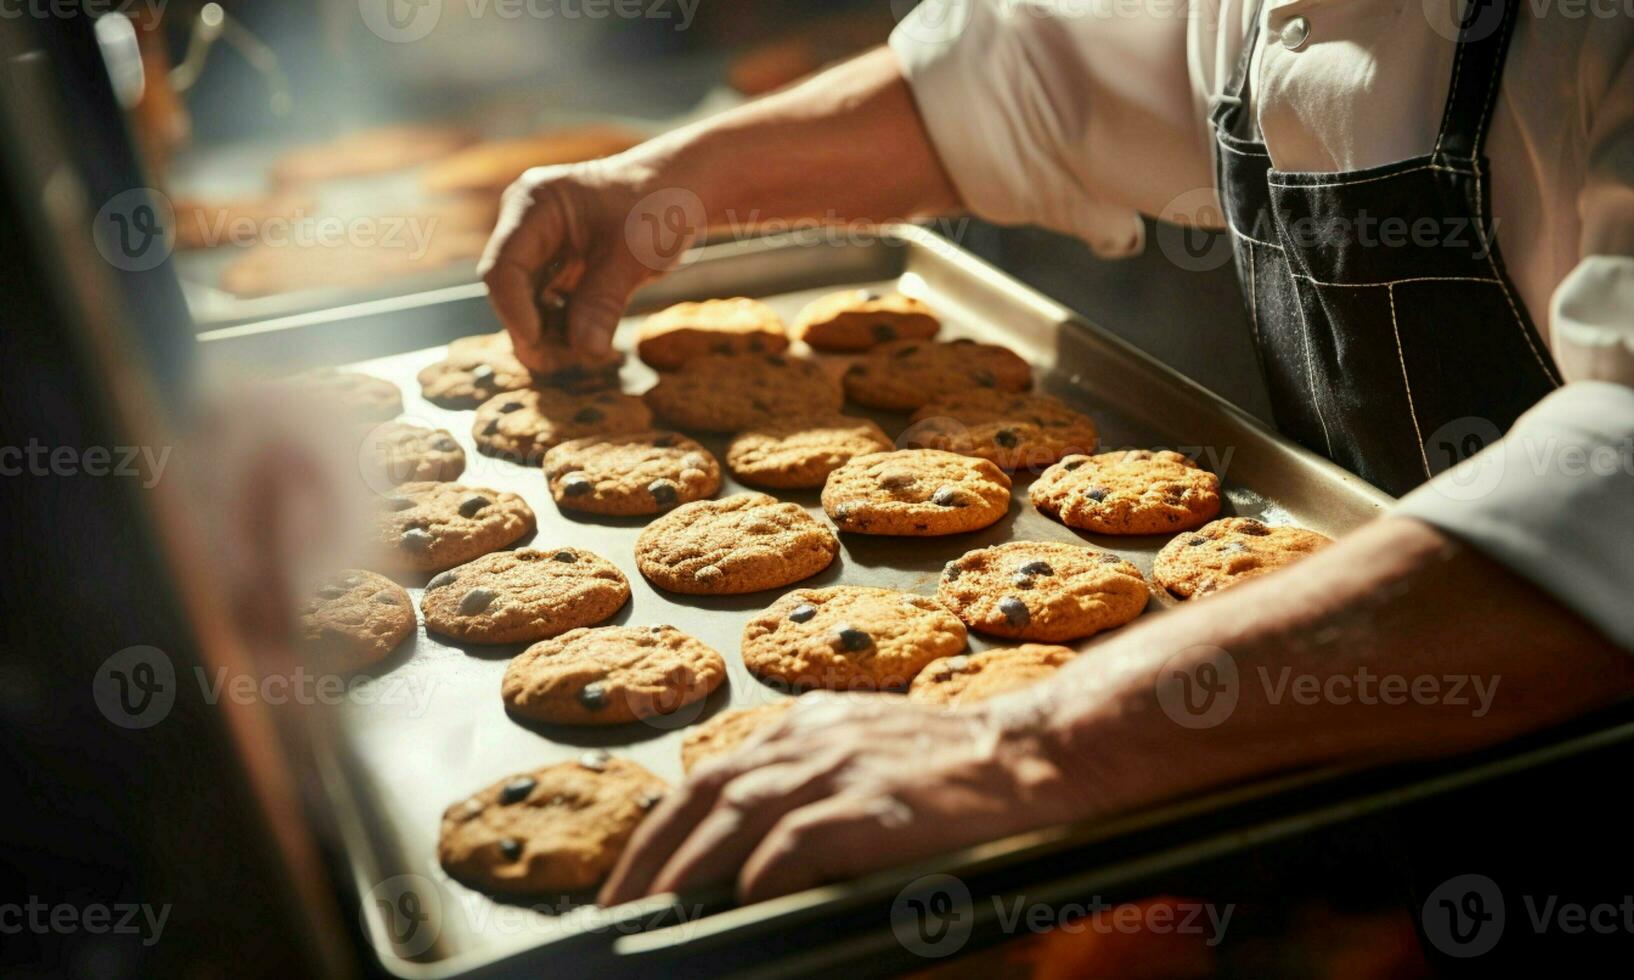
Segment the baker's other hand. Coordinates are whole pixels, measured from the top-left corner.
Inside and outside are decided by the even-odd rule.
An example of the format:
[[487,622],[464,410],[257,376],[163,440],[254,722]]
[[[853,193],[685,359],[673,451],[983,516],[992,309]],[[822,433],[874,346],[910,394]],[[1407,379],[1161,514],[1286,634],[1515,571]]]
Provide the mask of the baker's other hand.
[[[647,192],[653,169],[638,158],[639,148],[630,153],[586,163],[529,169],[504,192],[497,224],[478,267],[499,319],[512,338],[518,358],[531,369],[545,373],[554,368],[545,350],[540,302],[546,292],[567,298],[567,344],[590,355],[608,351],[619,319],[634,289],[674,264],[701,229],[693,227],[685,209],[678,213],[664,195]],[[671,238],[662,249],[649,248],[642,233],[655,225]]]
[[731,754],[703,765],[643,822],[599,897],[607,906],[662,892],[683,892],[735,880],[742,901],[753,902],[1092,813],[1094,805],[1081,781],[1068,778],[1039,743],[1045,737],[1015,717],[977,708],[951,711],[909,704],[894,696],[809,695],[776,725]]

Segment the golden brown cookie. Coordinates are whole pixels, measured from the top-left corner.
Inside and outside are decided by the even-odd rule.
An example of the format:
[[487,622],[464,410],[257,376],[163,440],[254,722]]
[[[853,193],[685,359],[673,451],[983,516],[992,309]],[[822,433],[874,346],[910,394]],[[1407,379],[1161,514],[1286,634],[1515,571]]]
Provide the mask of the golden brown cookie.
[[509,350],[472,348],[456,353],[421,370],[417,376],[424,398],[442,407],[459,409],[474,408],[500,393],[523,389],[535,384],[536,379]]
[[809,304],[798,316],[790,332],[818,351],[853,352],[868,350],[880,344],[898,340],[930,340],[938,331],[941,324],[931,309],[923,302],[896,292],[880,293],[857,289],[831,293]]
[[408,593],[400,586],[381,575],[360,569],[349,569],[326,579],[299,610],[303,643],[326,669],[344,672],[361,669],[382,661],[415,629],[416,617]]
[[441,571],[512,544],[536,529],[536,517],[526,502],[517,494],[447,482],[408,482],[396,488],[395,494],[380,499],[379,537],[393,566],[425,571]]
[[[616,388],[618,371],[623,354],[611,349],[594,353],[571,347],[565,341],[565,324],[560,313],[544,308],[543,335],[547,340],[534,350],[534,356],[543,362],[533,374],[532,385],[538,387],[557,387],[567,391],[584,392]],[[449,343],[447,357],[451,359],[464,356],[482,357],[496,353],[514,358],[513,344],[506,330],[457,338]]]
[[687,361],[679,370],[664,375],[643,397],[658,416],[679,428],[702,431],[735,432],[788,418],[837,413],[844,399],[838,384],[815,362],[779,355],[740,354],[736,355],[707,355]]
[[709,695],[726,679],[726,662],[716,650],[669,625],[653,626],[610,626],[574,630],[535,644],[512,660],[503,678],[501,694],[508,711],[515,716],[548,723],[575,725],[616,725],[670,714]]
[[1072,527],[1105,534],[1149,534],[1166,533],[1198,527],[1216,516],[1221,506],[1220,481],[1216,475],[1200,468],[1183,455],[1170,451],[1133,450],[1067,457],[1047,469],[1029,489],[1030,500],[1039,511]]
[[758,354],[777,354],[787,349],[789,341],[783,322],[771,308],[756,300],[740,297],[676,304],[648,316],[639,328],[636,351],[639,359],[657,370],[674,370],[691,359],[705,355]]
[[1148,603],[1149,589],[1137,567],[1114,554],[1082,546],[1049,542],[1017,541],[972,551],[946,565],[939,584],[937,597],[973,629],[1001,637],[1057,642],[1080,638],[1127,623],[1140,615]]
[[904,688],[931,661],[962,651],[967,643],[965,626],[937,600],[915,594],[880,588],[843,586],[791,591],[746,624],[740,648],[745,665],[756,676],[792,689],[883,690]]
[[856,456],[890,450],[894,446],[883,430],[871,420],[841,415],[832,415],[767,423],[739,433],[728,446],[726,459],[729,468],[744,483],[772,488],[791,489],[821,487],[831,472]]
[[386,487],[412,481],[448,481],[456,479],[466,468],[465,453],[447,430],[432,429],[401,422],[386,422],[370,430],[365,436],[359,451],[359,461],[373,487]]
[[853,363],[842,377],[846,395],[857,404],[891,411],[910,412],[936,400],[977,388],[1004,391],[1027,391],[1031,386],[1031,371],[1027,362],[1006,348],[964,340],[946,342],[903,340],[882,344]]
[[954,707],[983,700],[1027,686],[1047,678],[1076,656],[1076,652],[1068,647],[1029,643],[1014,647],[996,648],[968,655],[963,654],[937,660],[926,666],[913,681],[908,693],[910,701]]
[[942,398],[914,412],[911,425],[899,441],[902,445],[934,448],[989,459],[1007,470],[1042,468],[1069,454],[1092,452],[1099,438],[1094,421],[1051,396],[978,389]]
[[1171,593],[1181,598],[1191,598],[1208,594],[1288,565],[1331,543],[1331,539],[1312,531],[1292,526],[1270,526],[1252,518],[1229,517],[1213,521],[1195,531],[1175,536],[1158,552],[1153,565],[1154,578]]
[[428,629],[469,642],[492,644],[543,640],[571,630],[602,622],[618,611],[630,597],[630,587],[622,572],[606,559],[581,549],[567,547],[549,550],[523,549],[488,554],[435,576],[426,586],[420,605]]
[[661,513],[681,504],[714,496],[721,486],[720,466],[705,446],[673,432],[647,431],[626,434],[578,439],[555,446],[545,454],[543,468],[553,498],[561,508],[601,514],[627,516]]
[[385,421],[397,417],[403,410],[401,393],[395,384],[369,375],[326,367],[306,371],[283,380],[282,384],[293,387],[301,399],[313,399],[332,404],[348,417],[365,422]]
[[636,562],[641,573],[661,589],[688,594],[740,594],[778,587],[809,577],[826,568],[838,553],[838,542],[833,533],[797,504],[778,501],[767,495],[753,492],[685,504],[648,525],[636,542]]
[[470,887],[500,895],[564,894],[586,891],[598,885],[611,871],[638,824],[667,791],[666,783],[639,765],[598,750],[587,750],[577,761],[556,764],[505,779],[448,808],[442,817],[437,858],[449,875]]
[[931,536],[968,532],[991,525],[1005,515],[1009,507],[1011,479],[991,461],[937,450],[913,449],[857,456],[830,475],[821,494],[823,508],[841,531],[880,535]]
[[575,439],[646,430],[652,425],[651,413],[641,399],[615,391],[576,394],[553,388],[536,387],[502,393],[482,403],[477,409],[471,434],[481,452],[536,464],[552,446]]
[[700,763],[710,758],[729,753],[758,731],[776,722],[795,705],[794,699],[786,699],[745,708],[721,711],[703,723],[689,730],[683,740],[680,751],[683,771],[689,773]]

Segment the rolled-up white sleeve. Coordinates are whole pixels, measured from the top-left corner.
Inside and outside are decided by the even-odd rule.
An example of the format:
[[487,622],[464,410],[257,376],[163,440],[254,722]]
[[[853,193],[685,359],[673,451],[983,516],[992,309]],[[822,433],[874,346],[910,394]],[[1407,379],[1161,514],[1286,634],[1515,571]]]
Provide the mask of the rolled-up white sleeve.
[[1187,15],[1184,4],[1129,5],[1051,0],[924,0],[894,31],[889,44],[898,55],[930,138],[966,206],[978,216],[1003,224],[1035,224],[1082,238],[1101,256],[1114,257],[1137,253],[1144,245],[1140,213],[1167,214],[1179,195],[1212,194],[1213,183],[1206,127],[1187,72]]
[[1634,388],[1616,382],[1582,381],[1570,383],[1541,401],[1517,421],[1504,439],[1401,499],[1396,512],[1421,519],[1469,543],[1513,570],[1589,621],[1619,645],[1634,652]]

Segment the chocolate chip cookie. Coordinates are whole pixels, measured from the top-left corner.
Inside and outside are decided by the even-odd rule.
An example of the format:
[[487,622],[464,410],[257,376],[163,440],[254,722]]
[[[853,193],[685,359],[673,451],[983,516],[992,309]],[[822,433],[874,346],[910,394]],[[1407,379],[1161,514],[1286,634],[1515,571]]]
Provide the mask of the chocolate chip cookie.
[[536,465],[549,448],[573,439],[645,430],[651,427],[651,413],[641,399],[615,391],[577,394],[554,388],[535,387],[501,393],[479,405],[471,432],[480,451]]
[[434,482],[413,482],[400,485],[393,495],[380,498],[379,532],[381,541],[395,566],[423,571],[441,571],[511,544],[536,530],[536,517],[526,502],[516,494],[454,483]]
[[713,496],[721,486],[720,466],[705,446],[672,432],[648,431],[618,435],[577,439],[555,446],[546,453],[543,468],[552,496],[561,508],[608,515],[627,516],[661,513],[679,505]]
[[858,404],[891,411],[912,412],[931,402],[975,388],[1003,391],[1027,391],[1031,386],[1031,371],[1026,361],[1006,348],[964,340],[947,342],[900,340],[880,345],[851,365],[842,378],[846,396]]
[[667,791],[666,783],[641,766],[599,750],[587,750],[578,761],[557,764],[507,778],[448,808],[442,817],[437,858],[451,877],[473,888],[500,895],[566,894],[586,891],[596,886],[610,873],[638,824]]
[[466,461],[465,453],[449,432],[401,422],[386,422],[370,430],[365,436],[359,450],[359,460],[371,486],[381,488],[412,481],[448,481],[456,479],[465,469]]
[[880,588],[843,586],[792,590],[746,624],[740,648],[745,665],[756,676],[791,689],[880,690],[905,688],[927,663],[965,649],[967,635],[963,624],[943,605],[930,597]]
[[689,773],[700,763],[710,758],[729,753],[758,731],[775,723],[795,705],[794,699],[786,699],[751,707],[722,711],[687,732],[682,742],[680,751],[683,771]]
[[1083,637],[1127,623],[1145,610],[1150,590],[1137,567],[1114,554],[1083,546],[1045,542],[1017,541],[972,551],[946,565],[939,584],[938,597],[972,629],[1002,637],[1057,642]]
[[341,371],[325,366],[285,378],[281,383],[295,390],[297,397],[314,399],[335,405],[345,416],[364,422],[386,421],[395,417],[403,411],[401,392],[393,382],[356,372]]
[[1175,536],[1158,552],[1153,565],[1154,578],[1171,593],[1181,598],[1191,598],[1215,592],[1290,564],[1331,543],[1331,539],[1312,531],[1292,526],[1270,526],[1252,518],[1229,517],[1213,521],[1195,531]]
[[982,700],[1027,686],[1047,678],[1076,656],[1076,651],[1062,646],[1029,643],[1014,647],[996,648],[973,654],[962,654],[935,661],[925,667],[914,680],[908,692],[910,701],[953,707]]
[[618,611],[631,596],[628,581],[614,564],[583,549],[566,547],[551,550],[523,549],[489,554],[435,576],[426,586],[420,605],[428,629],[469,642],[492,644],[543,640],[572,630],[602,622]]
[[526,388],[537,383],[534,376],[508,349],[477,349],[473,348],[450,354],[443,360],[425,367],[417,375],[424,398],[444,408],[463,409],[474,408],[500,393]]
[[1149,534],[1166,533],[1198,527],[1218,515],[1221,503],[1219,478],[1177,452],[1167,451],[1131,450],[1092,455],[1070,455],[1046,470],[1030,488],[1029,498],[1039,511],[1072,527],[1107,534]]
[[729,468],[743,483],[774,488],[790,489],[820,487],[834,470],[856,456],[890,450],[894,446],[884,431],[871,420],[841,415],[831,415],[774,422],[752,428],[737,435],[728,446],[726,459]]
[[661,589],[686,594],[740,594],[778,587],[809,577],[829,566],[839,550],[835,535],[797,504],[778,501],[767,495],[753,492],[685,504],[656,520],[643,531],[636,543],[636,562],[641,573]]
[[382,661],[415,629],[416,617],[408,593],[394,582],[376,573],[358,569],[349,569],[326,579],[299,609],[301,632],[304,645],[324,668],[343,672],[361,669]]
[[736,432],[788,418],[837,413],[844,399],[835,381],[816,363],[783,355],[740,354],[736,355],[707,355],[687,361],[679,370],[663,375],[656,386],[644,393],[645,401],[657,415],[681,429],[716,432]]
[[1051,396],[978,389],[943,398],[919,409],[912,417],[912,423],[899,440],[901,445],[934,448],[989,459],[1007,470],[1042,468],[1069,454],[1092,452],[1099,438],[1094,421]]
[[[565,337],[565,323],[553,322],[547,308],[543,333],[547,340],[535,349],[535,355],[542,363],[540,371],[533,371],[532,385],[582,392],[615,388],[622,356],[616,349],[592,353],[571,347],[559,338]],[[456,338],[448,344],[448,355],[451,359],[461,355],[482,356],[497,353],[509,357],[514,356],[514,348],[507,331]]]
[[533,645],[512,660],[503,678],[501,694],[508,711],[516,716],[548,723],[575,725],[616,725],[669,714],[708,696],[726,679],[726,662],[715,649],[669,625],[653,626],[610,626],[574,630]]
[[1011,479],[991,461],[938,450],[909,449],[858,456],[834,471],[826,481],[821,497],[823,508],[841,531],[880,535],[929,536],[962,533],[989,526],[1004,516],[1009,507]]
[[798,316],[792,329],[793,335],[817,350],[840,352],[865,351],[883,343],[899,340],[930,340],[938,331],[941,324],[931,309],[923,302],[896,292],[881,293],[858,289],[831,293],[809,304]]
[[677,304],[649,315],[639,328],[636,347],[638,358],[659,371],[674,370],[691,359],[706,355],[755,354],[778,354],[790,345],[783,322],[771,308],[756,300],[740,297]]

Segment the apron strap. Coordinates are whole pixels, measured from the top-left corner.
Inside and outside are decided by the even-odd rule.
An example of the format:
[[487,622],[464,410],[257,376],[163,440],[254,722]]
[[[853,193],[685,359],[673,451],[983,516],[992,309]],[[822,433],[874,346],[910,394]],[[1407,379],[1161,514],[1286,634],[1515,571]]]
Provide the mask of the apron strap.
[[1212,122],[1225,133],[1238,134],[1238,118],[1244,106],[1243,94],[1248,80],[1252,58],[1259,33],[1265,0],[1255,0],[1254,12],[1239,57],[1224,90],[1216,97],[1210,114]]
[[1433,153],[1433,157],[1475,161],[1483,154],[1486,135],[1493,113],[1507,51],[1519,11],[1525,0],[1463,0],[1458,25],[1460,30],[1446,104]]

